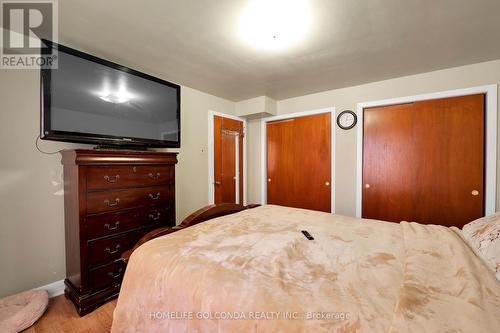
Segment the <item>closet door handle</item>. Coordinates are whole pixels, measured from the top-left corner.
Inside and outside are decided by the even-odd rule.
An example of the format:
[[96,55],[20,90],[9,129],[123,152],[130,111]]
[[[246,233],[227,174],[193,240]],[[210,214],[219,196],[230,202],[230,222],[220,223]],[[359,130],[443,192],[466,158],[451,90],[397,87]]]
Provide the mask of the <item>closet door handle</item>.
[[216,185],[221,185],[221,182],[219,181],[214,181],[213,184]]
[[471,192],[472,196],[478,196],[479,195],[479,191],[478,190],[474,190]]
[[367,189],[371,188],[370,187],[370,184],[367,183],[367,185],[366,183],[364,187]]

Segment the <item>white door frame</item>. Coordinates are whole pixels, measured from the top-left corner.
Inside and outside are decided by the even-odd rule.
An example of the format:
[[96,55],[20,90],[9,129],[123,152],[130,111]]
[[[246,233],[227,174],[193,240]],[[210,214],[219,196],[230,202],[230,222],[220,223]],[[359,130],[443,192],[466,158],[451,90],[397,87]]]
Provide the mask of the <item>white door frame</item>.
[[[208,115],[208,158],[209,162],[208,173],[208,204],[214,204],[214,194],[215,190],[214,181],[214,116],[218,116],[243,122],[243,190],[243,205],[247,205],[247,190],[246,186],[247,174],[246,158],[247,150],[247,137],[246,133],[247,123],[246,119],[237,116],[231,115],[209,110]],[[238,185],[237,185],[239,190],[239,183]]]
[[326,113],[330,113],[331,117],[331,162],[331,177],[330,181],[331,193],[331,213],[335,213],[335,202],[336,182],[334,182],[335,178],[335,147],[336,137],[335,139],[336,122],[335,107],[326,108],[313,110],[289,114],[286,114],[268,117],[261,119],[261,204],[267,204],[267,132],[266,130],[268,122],[273,121],[307,116]]
[[358,103],[357,108],[358,125],[357,130],[357,182],[356,205],[356,217],[360,218],[362,214],[362,179],[363,145],[363,109],[370,107],[375,107],[407,103],[418,101],[470,95],[477,94],[486,94],[485,112],[486,122],[486,134],[485,151],[486,157],[485,180],[485,214],[487,215],[495,213],[496,199],[496,185],[497,131],[497,84],[452,90],[426,94]]

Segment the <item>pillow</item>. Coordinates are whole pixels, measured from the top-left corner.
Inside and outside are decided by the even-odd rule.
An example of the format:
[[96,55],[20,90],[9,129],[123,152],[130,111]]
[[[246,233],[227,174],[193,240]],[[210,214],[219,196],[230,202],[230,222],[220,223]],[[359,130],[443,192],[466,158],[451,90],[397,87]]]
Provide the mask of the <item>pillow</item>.
[[492,215],[478,219],[467,224],[462,229],[462,233],[465,239],[477,255],[495,272],[497,278],[500,282],[500,211]]

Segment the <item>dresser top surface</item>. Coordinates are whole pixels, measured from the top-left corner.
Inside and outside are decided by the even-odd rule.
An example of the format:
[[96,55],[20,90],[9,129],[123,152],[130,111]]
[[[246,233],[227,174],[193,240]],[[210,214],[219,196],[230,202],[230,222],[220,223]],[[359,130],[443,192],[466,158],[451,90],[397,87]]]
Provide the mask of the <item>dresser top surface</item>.
[[177,164],[177,153],[175,152],[138,151],[130,150],[97,150],[75,149],[73,150],[65,150],[61,151],[63,165],[108,165],[131,164]]

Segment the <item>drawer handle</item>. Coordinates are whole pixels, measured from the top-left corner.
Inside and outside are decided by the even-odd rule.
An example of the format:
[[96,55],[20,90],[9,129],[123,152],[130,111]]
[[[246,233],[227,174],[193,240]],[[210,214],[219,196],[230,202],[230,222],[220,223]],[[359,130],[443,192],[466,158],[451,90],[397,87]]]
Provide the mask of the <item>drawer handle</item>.
[[153,173],[149,173],[149,177],[154,180],[155,180],[159,179],[160,175],[160,173],[158,172],[154,174]]
[[149,196],[152,200],[158,200],[160,197],[160,193],[159,192],[155,194],[157,195],[154,195],[150,193]]
[[116,276],[113,272],[109,272],[106,274],[112,278],[112,279],[116,279],[120,277],[121,277],[123,270],[123,268],[120,268],[117,273]]
[[116,221],[113,227],[109,226],[111,225],[107,223],[104,225],[108,230],[116,230],[119,226],[120,222],[118,221]]
[[108,252],[110,254],[114,254],[118,252],[120,248],[120,244],[116,245],[116,246],[114,250],[112,250],[108,247],[105,248],[105,252]]
[[119,204],[120,200],[121,199],[117,198],[113,201],[115,202],[112,202],[109,200],[108,199],[104,200],[104,202],[107,206],[111,207],[116,206]]
[[104,179],[110,183],[116,183],[120,177],[119,175],[115,175],[114,177],[111,177],[107,175],[106,176],[105,174]]
[[153,214],[149,214],[149,218],[155,221],[158,220],[159,220],[161,213],[159,212],[157,212],[155,217]]

